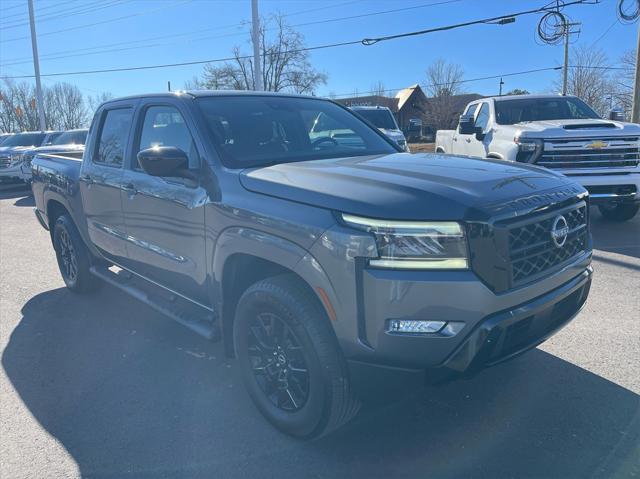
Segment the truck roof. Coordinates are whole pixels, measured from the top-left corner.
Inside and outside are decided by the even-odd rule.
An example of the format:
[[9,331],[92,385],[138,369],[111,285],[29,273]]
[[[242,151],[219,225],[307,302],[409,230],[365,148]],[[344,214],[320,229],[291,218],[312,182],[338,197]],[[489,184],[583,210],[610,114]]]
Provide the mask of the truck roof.
[[325,98],[291,93],[243,90],[176,90],[176,91],[156,93],[140,94],[114,98],[106,101],[104,104],[122,100],[147,98],[188,97],[194,98],[222,96],[268,96],[291,97],[327,100]]
[[[563,97],[562,95],[558,94],[529,94],[525,95],[508,95],[488,97],[477,100],[474,102],[478,102],[484,100],[488,100],[501,101],[517,99],[543,99]],[[574,98],[574,95],[564,95],[564,97],[569,97]]]

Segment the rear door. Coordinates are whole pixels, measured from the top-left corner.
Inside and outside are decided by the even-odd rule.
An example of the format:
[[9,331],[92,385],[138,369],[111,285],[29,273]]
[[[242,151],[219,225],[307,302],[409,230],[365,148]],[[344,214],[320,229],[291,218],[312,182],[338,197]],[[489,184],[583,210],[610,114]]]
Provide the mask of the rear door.
[[97,130],[87,147],[87,152],[82,168],[79,182],[84,211],[88,225],[88,233],[93,244],[117,263],[126,258],[126,232],[122,210],[121,195],[123,172],[132,126],[135,103],[127,102],[115,102],[109,104],[98,114],[96,126]]
[[[125,266],[134,272],[187,297],[206,304],[206,267],[204,211],[207,200],[206,190],[200,185],[201,145],[196,144],[193,125],[188,113],[178,101],[164,99],[160,101],[149,101],[142,104],[136,117],[136,134],[133,140],[131,159],[125,170],[122,200],[124,216],[128,237],[128,255]],[[197,180],[180,178],[151,176],[140,168],[136,156],[139,151],[156,146],[172,146],[182,149],[189,157],[189,167]]]

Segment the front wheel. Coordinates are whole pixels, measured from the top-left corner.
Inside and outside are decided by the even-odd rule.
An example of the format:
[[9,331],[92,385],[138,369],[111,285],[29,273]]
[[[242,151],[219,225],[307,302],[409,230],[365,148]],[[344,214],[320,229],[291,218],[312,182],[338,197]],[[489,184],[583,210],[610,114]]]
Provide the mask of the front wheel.
[[53,235],[53,243],[60,272],[67,287],[74,292],[85,293],[95,290],[100,284],[98,279],[90,271],[91,264],[90,257],[90,253],[82,239],[78,231],[70,217],[66,214],[58,217],[54,224]]
[[306,289],[302,288],[295,277],[285,275],[260,281],[251,286],[240,298],[237,308],[234,326],[234,344],[245,384],[252,399],[259,410],[276,428],[295,437],[309,439],[326,434],[350,420],[358,411],[359,403],[351,394],[346,362],[326,317],[318,303]]
[[635,217],[640,208],[640,203],[621,203],[623,204],[600,205],[599,209],[603,217],[611,221],[622,222],[627,221]]

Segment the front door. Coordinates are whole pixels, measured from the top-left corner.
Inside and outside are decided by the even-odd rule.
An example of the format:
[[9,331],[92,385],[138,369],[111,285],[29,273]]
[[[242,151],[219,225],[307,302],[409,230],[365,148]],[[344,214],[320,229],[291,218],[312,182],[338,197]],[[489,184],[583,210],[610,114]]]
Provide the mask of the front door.
[[479,137],[475,134],[471,135],[467,135],[466,144],[466,155],[475,157],[486,158],[488,153],[488,143],[487,132],[490,116],[489,103],[483,102],[476,114],[474,126],[482,133]]
[[99,113],[98,130],[91,143],[87,145],[87,151],[79,180],[82,200],[88,228],[88,233],[92,243],[102,251],[104,255],[118,262],[126,258],[126,233],[122,209],[121,194],[124,161],[133,121],[133,105],[125,103],[112,103]]
[[201,159],[192,134],[193,129],[186,122],[187,115],[180,109],[180,105],[167,101],[160,104],[150,103],[142,107],[136,121],[137,126],[130,163],[124,173],[122,195],[123,209],[128,238],[128,256],[125,266],[135,272],[167,288],[197,301],[207,303],[206,284],[205,217],[204,213],[207,195],[198,180],[170,177],[151,176],[140,168],[136,156],[139,151],[156,146],[174,146],[184,151],[189,159],[189,167],[194,173],[194,178],[200,178]]

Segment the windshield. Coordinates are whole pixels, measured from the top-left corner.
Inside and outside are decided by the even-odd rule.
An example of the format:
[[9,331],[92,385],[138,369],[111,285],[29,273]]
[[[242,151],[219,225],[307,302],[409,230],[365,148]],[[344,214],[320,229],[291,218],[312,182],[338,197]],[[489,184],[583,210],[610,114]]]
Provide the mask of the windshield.
[[74,130],[62,133],[56,140],[51,143],[54,145],[84,145],[86,141],[88,130]]
[[27,146],[40,146],[42,143],[46,135],[45,133],[26,133],[22,134],[17,134],[10,137],[2,143],[2,147]]
[[499,100],[495,102],[496,118],[496,123],[504,125],[510,125],[523,122],[551,120],[576,119],[596,119],[600,118],[588,105],[578,98],[570,97],[537,98],[505,100]]
[[399,129],[390,110],[386,109],[354,109],[353,110],[374,125],[375,127],[384,129],[393,130]]
[[375,130],[349,111],[329,101],[319,99],[263,96],[220,96],[201,98],[197,101],[225,165],[234,168],[351,156],[396,153],[396,149]]

